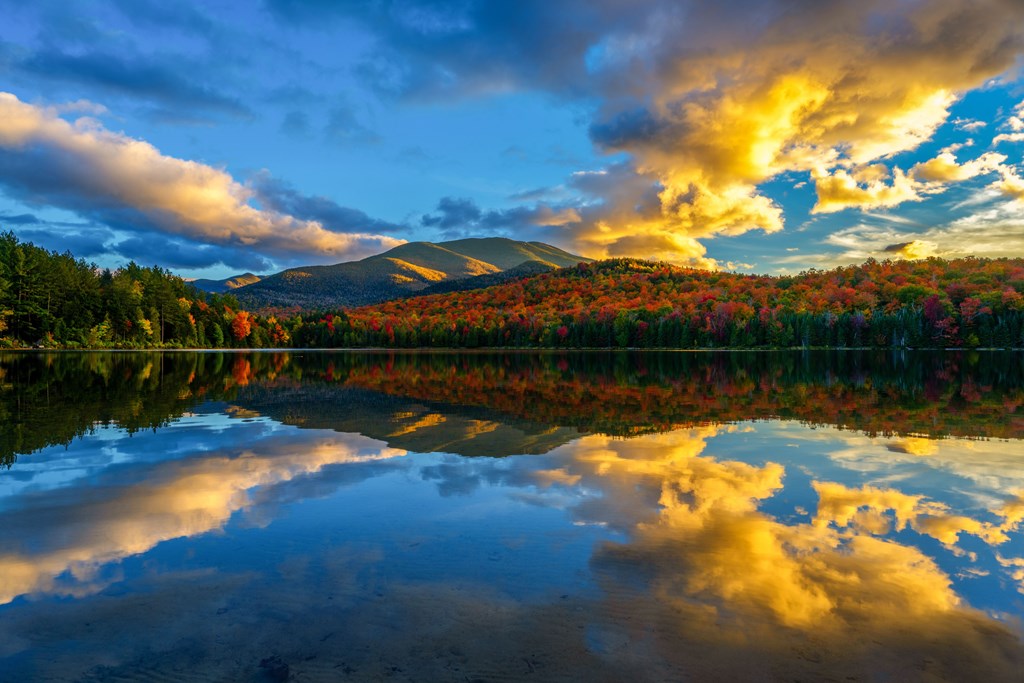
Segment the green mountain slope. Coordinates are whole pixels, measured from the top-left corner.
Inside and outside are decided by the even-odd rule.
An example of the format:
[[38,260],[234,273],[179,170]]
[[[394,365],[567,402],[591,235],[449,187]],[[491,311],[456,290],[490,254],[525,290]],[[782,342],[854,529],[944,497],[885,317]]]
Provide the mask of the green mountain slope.
[[202,279],[197,279],[191,282],[191,284],[201,290],[212,293],[225,293],[247,285],[261,281],[261,277],[249,272],[243,274],[220,280]]
[[542,242],[525,242],[498,237],[494,238],[469,238],[442,243],[448,249],[493,264],[503,271],[529,261],[536,261],[548,264],[553,267],[564,267],[574,265],[582,261],[590,261]]
[[437,243],[411,242],[363,260],[332,265],[293,268],[231,291],[245,306],[252,307],[277,306],[297,306],[305,308],[359,306],[407,296],[444,284],[484,278],[475,287],[488,286],[504,279],[501,274],[530,262],[522,274],[512,273],[513,278],[537,271],[537,267],[548,269],[590,260],[539,242],[522,242],[504,238],[480,238]]

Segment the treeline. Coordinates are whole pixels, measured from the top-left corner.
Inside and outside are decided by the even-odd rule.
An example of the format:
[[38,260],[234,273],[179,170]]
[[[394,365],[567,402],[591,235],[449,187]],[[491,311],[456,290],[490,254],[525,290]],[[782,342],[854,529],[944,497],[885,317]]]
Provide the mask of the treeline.
[[918,261],[868,261],[862,265],[781,277],[704,271],[633,259],[619,259],[581,264],[482,289],[400,299],[355,309],[287,314],[280,310],[257,314],[243,309],[232,295],[205,294],[166,270],[131,263],[119,270],[102,270],[68,253],[61,254],[20,242],[11,232],[0,234],[0,346],[38,346],[72,348],[183,348],[360,347],[413,348],[541,347],[548,348],[950,348],[1024,348],[1024,259],[930,259]]
[[243,347],[256,348],[288,345],[288,333],[274,316],[259,316],[241,309],[234,296],[205,294],[169,271],[156,267],[143,267],[133,263],[116,270],[102,269],[68,253],[53,252],[19,240],[12,232],[0,233],[0,348],[33,346],[75,348]]
[[889,348],[1024,347],[1024,259],[929,259],[920,261],[868,261],[863,265],[784,276],[760,276],[696,270],[628,258],[588,263],[481,290],[398,300],[352,310],[323,313],[294,321],[291,330],[296,346],[336,347],[735,348],[846,347]]

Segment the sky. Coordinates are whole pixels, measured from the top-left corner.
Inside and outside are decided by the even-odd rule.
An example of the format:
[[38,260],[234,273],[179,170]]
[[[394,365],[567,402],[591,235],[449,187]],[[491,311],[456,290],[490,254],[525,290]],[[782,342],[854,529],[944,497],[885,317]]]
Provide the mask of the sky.
[[591,258],[628,256],[744,272],[789,273],[886,258],[1024,256],[1024,4],[1018,0],[558,0],[355,0],[162,2],[158,0],[0,0],[0,231],[112,268],[129,262],[166,267],[186,277],[218,277],[363,258],[409,241],[498,236],[543,241]]

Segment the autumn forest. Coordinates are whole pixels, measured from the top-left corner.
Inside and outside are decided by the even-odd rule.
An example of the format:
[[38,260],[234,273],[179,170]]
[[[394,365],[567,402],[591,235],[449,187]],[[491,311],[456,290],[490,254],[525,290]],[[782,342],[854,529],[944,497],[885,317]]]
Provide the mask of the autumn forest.
[[1024,347],[1024,259],[890,260],[784,276],[751,275],[693,269],[634,259],[618,259],[579,264],[481,289],[403,298],[360,308],[317,311],[286,309],[245,310],[232,295],[206,294],[165,269],[130,264],[114,271],[103,270],[68,253],[58,254],[18,240],[11,232],[0,235],[0,347],[107,348],[229,348],[334,347],[542,348],[1017,348]]

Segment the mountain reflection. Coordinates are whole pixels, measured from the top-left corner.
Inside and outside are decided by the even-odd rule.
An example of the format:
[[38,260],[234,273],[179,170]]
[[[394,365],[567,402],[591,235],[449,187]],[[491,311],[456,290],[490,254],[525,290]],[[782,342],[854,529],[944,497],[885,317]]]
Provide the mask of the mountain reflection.
[[[873,434],[937,437],[956,436],[1015,439],[1024,437],[1024,362],[1013,352],[917,353],[835,352],[724,353],[511,353],[507,354],[265,353],[0,354],[0,463],[12,464],[17,456],[51,445],[68,443],[100,424],[114,424],[130,432],[160,427],[206,401],[227,401],[295,425],[357,432],[376,424],[374,436],[400,447],[489,456],[545,452],[585,431],[627,436],[697,425],[763,419],[781,419],[853,429]],[[907,448],[927,448],[927,442],[905,441]]]

